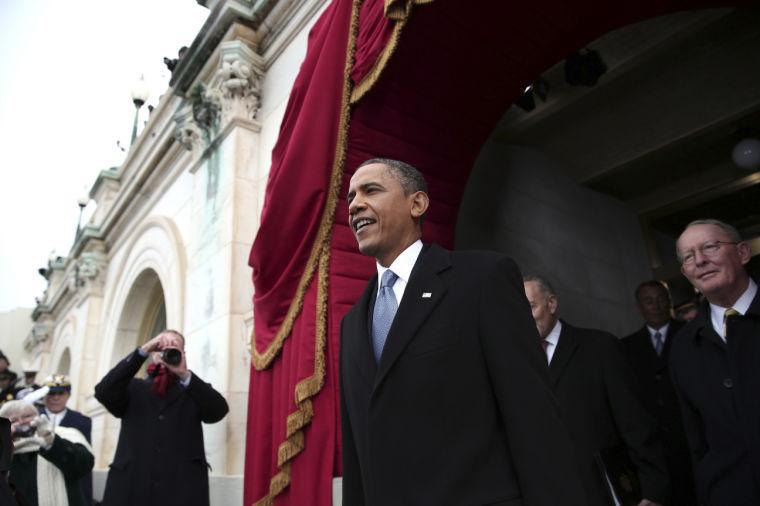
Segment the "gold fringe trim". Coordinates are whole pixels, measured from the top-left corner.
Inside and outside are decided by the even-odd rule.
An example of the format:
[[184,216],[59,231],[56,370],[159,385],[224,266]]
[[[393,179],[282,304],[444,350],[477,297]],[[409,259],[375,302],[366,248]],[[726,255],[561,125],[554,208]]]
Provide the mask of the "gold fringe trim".
[[[306,290],[310,284],[316,267],[318,267],[314,365],[314,374],[296,383],[294,394],[297,410],[288,416],[286,422],[286,440],[278,446],[277,464],[279,471],[271,478],[268,494],[255,502],[254,506],[272,506],[275,498],[290,484],[291,461],[305,448],[303,428],[310,423],[314,415],[312,398],[323,388],[326,370],[325,356],[328,328],[328,294],[331,233],[345,164],[350,116],[351,79],[350,74],[353,64],[359,21],[359,12],[363,0],[353,0],[347,52],[344,70],[344,83],[341,102],[341,112],[334,160],[326,202],[318,234],[305,271],[300,281],[296,296],[274,341],[262,355],[254,354],[254,364],[258,370],[266,368],[280,351],[285,338],[290,334],[295,319],[301,311]],[[252,349],[255,354],[255,335]],[[259,359],[260,367],[256,365],[257,355]]]
[[349,44],[344,72],[344,84],[342,108],[335,154],[335,158],[332,169],[329,193],[316,238],[294,296],[284,319],[274,338],[264,352],[259,353],[256,346],[256,333],[252,330],[251,343],[252,363],[256,370],[263,370],[269,367],[274,359],[280,352],[285,340],[291,333],[295,320],[302,310],[305,294],[312,280],[324,244],[328,243],[334,219],[334,213],[345,160],[349,118],[350,112],[349,108],[351,92],[351,84],[350,73],[352,69],[359,23],[359,10],[363,0],[354,0],[350,25]]
[[372,89],[379,79],[388,62],[398,46],[403,29],[410,18],[413,6],[431,3],[434,0],[408,0],[402,4],[400,0],[385,0],[384,14],[388,19],[396,21],[393,30],[389,40],[373,66],[361,82],[356,85],[351,95],[351,103],[352,105],[359,101],[362,97]]

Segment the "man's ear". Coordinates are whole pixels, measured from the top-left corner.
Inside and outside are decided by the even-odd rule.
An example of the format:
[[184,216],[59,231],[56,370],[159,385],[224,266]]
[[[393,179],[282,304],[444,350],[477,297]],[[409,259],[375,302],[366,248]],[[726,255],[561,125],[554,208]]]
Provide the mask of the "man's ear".
[[746,265],[750,261],[751,257],[751,248],[747,242],[742,241],[737,244],[737,250],[739,254],[741,261],[742,265]]
[[412,217],[416,220],[424,215],[429,205],[429,198],[426,192],[418,191],[411,195],[411,213]]
[[558,307],[558,301],[556,296],[554,295],[549,295],[548,300],[548,305],[550,312],[553,316],[556,312]]

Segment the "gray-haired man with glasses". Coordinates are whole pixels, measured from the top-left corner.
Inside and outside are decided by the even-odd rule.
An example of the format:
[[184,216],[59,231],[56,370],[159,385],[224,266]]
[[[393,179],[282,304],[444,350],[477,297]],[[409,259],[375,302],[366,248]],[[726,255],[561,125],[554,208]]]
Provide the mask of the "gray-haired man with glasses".
[[717,220],[698,220],[687,225],[677,242],[677,252],[683,274],[706,298],[696,318],[687,324],[676,336],[671,353],[671,374],[680,400],[685,428],[692,455],[699,502],[706,506],[747,506],[760,504],[760,301],[756,282],[746,273],[745,266],[751,258],[750,245],[743,241],[735,228]]

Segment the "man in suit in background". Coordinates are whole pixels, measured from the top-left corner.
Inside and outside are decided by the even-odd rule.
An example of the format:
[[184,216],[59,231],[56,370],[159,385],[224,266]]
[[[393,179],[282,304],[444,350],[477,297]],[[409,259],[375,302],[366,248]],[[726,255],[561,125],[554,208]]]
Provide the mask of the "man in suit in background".
[[667,288],[660,281],[653,280],[640,283],[635,292],[636,306],[644,319],[645,325],[634,333],[624,338],[622,342],[629,362],[637,376],[643,391],[643,403],[658,422],[659,438],[662,442],[672,486],[672,506],[691,506],[697,504],[688,446],[683,428],[677,396],[673,387],[668,368],[668,361],[673,338],[684,323],[671,319],[671,299]]
[[735,228],[718,220],[707,219],[691,222],[679,237],[676,245],[682,273],[705,298],[695,319],[686,324],[675,337],[670,356],[671,375],[680,400],[685,430],[691,449],[698,500],[705,506],[755,506],[760,504],[760,381],[760,300],[756,281],[750,278],[744,267],[749,261],[751,254],[749,243],[743,241]]
[[[68,376],[60,374],[48,376],[43,383],[48,390],[44,398],[44,407],[39,410],[41,414],[46,414],[53,427],[70,427],[79,430],[91,445],[91,418],[75,410],[66,407],[71,394],[71,384]],[[92,503],[92,472],[79,481],[88,505]]]
[[514,261],[494,252],[450,252],[436,245],[423,246],[420,240],[422,219],[429,205],[426,182],[418,171],[404,162],[376,158],[362,164],[351,178],[348,192],[349,222],[362,253],[376,258],[378,275],[373,277],[360,301],[346,314],[341,325],[341,383],[343,463],[343,503],[347,506],[413,504],[458,505],[491,504],[545,506],[568,505],[587,506],[573,459],[573,449],[551,393],[547,370]]
[[623,446],[637,471],[643,497],[639,506],[650,506],[669,503],[669,481],[660,443],[656,436],[656,425],[641,401],[640,390],[635,377],[625,359],[619,341],[612,335],[599,330],[578,328],[559,320],[557,315],[558,299],[550,283],[540,276],[524,277],[524,287],[549,365],[550,374],[563,417],[577,450],[578,465],[590,506],[607,506],[611,504],[605,481],[595,462],[595,454],[601,450]]

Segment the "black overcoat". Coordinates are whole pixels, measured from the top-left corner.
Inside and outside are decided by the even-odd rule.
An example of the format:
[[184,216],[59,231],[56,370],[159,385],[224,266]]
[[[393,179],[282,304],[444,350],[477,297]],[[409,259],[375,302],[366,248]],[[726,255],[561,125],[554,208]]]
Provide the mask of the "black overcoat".
[[675,335],[684,326],[682,322],[670,320],[665,341],[661,354],[657,354],[652,344],[650,334],[646,325],[622,340],[627,358],[641,385],[644,405],[657,421],[659,434],[671,478],[672,506],[693,506],[697,504],[690,454],[684,430],[677,396],[671,380],[668,366],[670,353]]
[[637,469],[643,497],[659,504],[669,504],[670,495],[668,474],[654,419],[642,404],[640,388],[632,370],[626,361],[619,340],[612,335],[599,330],[573,327],[563,321],[560,337],[549,368],[562,415],[567,425],[578,452],[578,465],[588,497],[590,506],[606,506],[610,503],[601,474],[594,461],[594,453],[602,449],[623,446]]
[[574,464],[573,451],[549,384],[548,370],[516,265],[508,257],[490,252],[450,252],[432,244],[420,253],[397,311],[378,367],[373,359],[367,322],[377,285],[377,275],[370,282],[361,300],[345,315],[341,327],[341,378],[343,453],[343,502],[344,506],[433,505],[587,506]]
[[151,392],[151,380],[133,378],[146,359],[135,350],[111,370],[95,388],[95,397],[115,416],[121,419],[121,428],[114,460],[110,465],[102,506],[209,506],[208,467],[205,455],[201,422],[212,423],[220,421],[229,410],[224,397],[194,374],[186,388],[174,383],[163,398]]
[[711,325],[709,304],[705,301],[700,307],[697,317],[680,330],[674,341],[670,359],[671,376],[681,403],[684,425],[692,454],[698,499],[703,506],[757,506],[760,502],[760,292],[758,292],[745,315],[732,317],[728,323],[726,345]]

